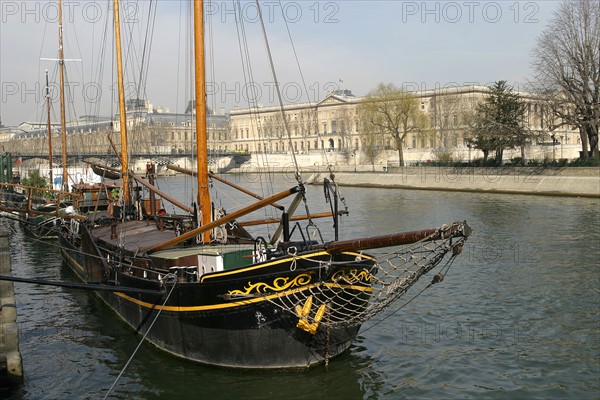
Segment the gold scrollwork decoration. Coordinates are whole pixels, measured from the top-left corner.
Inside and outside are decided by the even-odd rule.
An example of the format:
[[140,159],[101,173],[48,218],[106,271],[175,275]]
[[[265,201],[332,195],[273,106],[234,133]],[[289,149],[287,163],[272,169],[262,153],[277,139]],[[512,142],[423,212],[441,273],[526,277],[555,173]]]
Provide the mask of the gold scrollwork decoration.
[[332,280],[337,283],[340,281],[344,281],[350,284],[353,284],[359,282],[363,282],[368,283],[372,281],[374,277],[371,273],[364,269],[361,270],[353,269],[348,271],[344,270],[340,270],[333,274]]
[[253,283],[249,282],[248,285],[244,287],[244,290],[233,290],[229,291],[229,295],[248,295],[254,293],[265,293],[269,291],[280,292],[291,288],[305,285],[311,282],[312,277],[308,274],[299,274],[292,279],[289,277],[278,277],[270,284],[263,282]]

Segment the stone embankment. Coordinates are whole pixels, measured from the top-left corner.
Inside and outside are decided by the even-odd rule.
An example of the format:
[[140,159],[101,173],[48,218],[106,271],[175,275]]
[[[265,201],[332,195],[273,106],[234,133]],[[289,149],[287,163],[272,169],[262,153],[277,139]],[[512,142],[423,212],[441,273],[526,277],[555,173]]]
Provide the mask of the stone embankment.
[[[406,167],[391,169],[387,171],[371,173],[359,172],[335,172],[335,179],[338,184],[346,186],[377,187],[453,191],[526,194],[600,198],[600,168],[594,168],[483,168],[461,168]],[[320,182],[330,174],[323,172],[314,172],[308,180],[309,183]]]
[[[20,384],[23,380],[23,374],[22,361],[19,349],[19,344],[18,329],[16,319],[16,305],[13,282],[5,281],[0,281],[0,387],[6,387]],[[0,231],[0,275],[8,276],[12,275],[8,236],[5,231]]]

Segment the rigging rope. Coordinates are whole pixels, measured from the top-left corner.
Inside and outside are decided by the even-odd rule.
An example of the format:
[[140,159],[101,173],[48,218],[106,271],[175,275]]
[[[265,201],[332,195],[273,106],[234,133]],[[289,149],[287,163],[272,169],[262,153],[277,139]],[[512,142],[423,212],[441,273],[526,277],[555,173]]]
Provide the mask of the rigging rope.
[[136,347],[134,351],[108,391],[104,397],[106,400],[120,379],[131,362],[144,341],[154,325],[160,315],[162,310],[166,304],[170,297],[177,283],[176,276],[171,274],[164,278],[174,278],[174,282],[172,287],[165,299],[161,307],[158,311],[150,326],[149,327]]
[[[244,22],[246,19],[243,13],[244,8],[238,0],[235,4],[235,9],[237,13],[236,24],[240,55],[242,68],[245,82],[245,86],[252,93],[246,93],[247,102],[252,115],[258,115],[259,104],[257,103],[258,99],[258,94],[256,91],[255,81]],[[259,179],[262,196],[267,197],[275,193],[273,184],[274,180],[267,168],[267,180]],[[260,133],[261,128],[259,119],[250,118],[253,129]],[[274,217],[273,211],[265,207],[261,211],[265,216],[265,218]],[[266,152],[259,152],[263,165],[268,165]],[[271,226],[267,226],[267,233],[271,237]],[[239,133],[243,138],[243,133],[241,128]],[[262,127],[264,137],[264,124]]]
[[269,63],[274,81],[275,91],[276,91],[279,103],[279,109],[283,120],[283,124],[287,136],[289,149],[292,156],[295,169],[295,177],[299,185],[303,186],[302,178],[300,173],[298,164],[293,146],[290,129],[289,128],[288,120],[285,113],[279,82],[275,69],[271,51],[266,31],[261,7],[258,0],[256,0],[257,9],[267,53]]

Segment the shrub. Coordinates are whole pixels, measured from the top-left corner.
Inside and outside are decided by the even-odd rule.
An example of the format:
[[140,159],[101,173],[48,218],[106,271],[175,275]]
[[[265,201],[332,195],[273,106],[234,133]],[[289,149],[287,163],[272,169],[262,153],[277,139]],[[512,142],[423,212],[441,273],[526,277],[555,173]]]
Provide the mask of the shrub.
[[568,166],[577,167],[599,167],[600,165],[600,158],[598,157],[592,157],[587,160],[581,159],[581,158],[571,161],[568,165]]

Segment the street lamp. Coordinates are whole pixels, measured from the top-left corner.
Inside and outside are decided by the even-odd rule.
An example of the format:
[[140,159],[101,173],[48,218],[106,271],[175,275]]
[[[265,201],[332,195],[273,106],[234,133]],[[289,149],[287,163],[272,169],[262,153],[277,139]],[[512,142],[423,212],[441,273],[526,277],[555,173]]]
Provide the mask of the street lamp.
[[472,145],[468,140],[466,137],[462,140],[465,142],[468,149],[468,160],[469,166],[471,163],[471,150],[473,146]]

